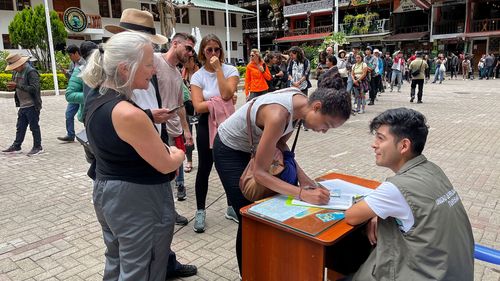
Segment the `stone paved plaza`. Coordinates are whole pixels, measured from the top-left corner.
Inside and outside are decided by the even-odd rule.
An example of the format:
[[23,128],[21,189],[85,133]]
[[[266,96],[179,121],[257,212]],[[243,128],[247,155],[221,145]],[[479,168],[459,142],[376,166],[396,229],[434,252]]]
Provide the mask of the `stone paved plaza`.
[[[367,107],[366,114],[354,116],[342,127],[323,134],[302,131],[298,141],[297,159],[307,173],[314,177],[333,171],[382,181],[393,172],[375,165],[373,152],[370,146],[373,138],[368,131],[369,120],[385,109],[403,106],[414,108],[425,114],[431,128],[424,154],[444,169],[460,195],[470,218],[477,243],[500,249],[500,109],[500,80],[480,81],[446,80],[442,85],[425,84],[423,104],[409,104],[409,87],[406,82],[401,93],[382,93],[375,106]],[[65,135],[64,116],[66,104],[63,96],[44,97],[41,124],[44,153],[33,157],[25,156],[32,145],[32,137],[28,131],[21,155],[0,155],[0,280],[101,280],[104,264],[104,246],[91,201],[92,187],[86,172],[88,165],[85,161],[82,147],[77,143],[61,144],[55,137]],[[214,169],[212,173],[207,201],[207,228],[205,233],[197,234],[191,229],[195,210],[194,181],[196,170],[196,152],[194,170],[185,176],[189,196],[186,201],[175,203],[179,212],[190,219],[189,226],[176,228],[173,246],[181,262],[196,264],[199,269],[199,275],[184,280],[239,280],[234,248],[237,224],[224,218],[226,207],[226,196]],[[13,99],[0,99],[0,148],[5,148],[12,143],[15,133],[16,112]],[[475,280],[500,281],[500,266],[475,261]],[[83,126],[76,124],[78,130]]]

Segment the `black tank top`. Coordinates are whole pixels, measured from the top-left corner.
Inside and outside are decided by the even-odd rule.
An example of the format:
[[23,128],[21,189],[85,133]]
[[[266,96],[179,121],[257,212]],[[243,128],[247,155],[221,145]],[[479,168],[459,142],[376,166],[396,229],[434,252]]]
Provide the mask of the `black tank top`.
[[[90,145],[96,157],[96,179],[103,180],[119,180],[141,184],[158,184],[167,182],[171,179],[169,176],[161,173],[154,168],[139,155],[132,146],[120,139],[116,132],[112,123],[112,111],[116,104],[124,99],[119,96],[106,103],[97,109],[89,121],[86,129]],[[108,90],[106,95],[119,95],[116,91]]]

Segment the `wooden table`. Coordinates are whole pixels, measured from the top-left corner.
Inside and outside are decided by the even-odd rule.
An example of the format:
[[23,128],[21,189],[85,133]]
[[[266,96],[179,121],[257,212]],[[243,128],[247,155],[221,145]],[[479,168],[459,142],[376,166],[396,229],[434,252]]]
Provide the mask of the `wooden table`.
[[[269,280],[324,280],[325,274],[325,264],[329,257],[326,248],[334,244],[340,239],[354,230],[354,227],[348,224],[343,220],[314,237],[306,235],[285,226],[248,213],[248,209],[256,203],[241,209],[243,219],[242,224],[242,270],[243,280],[256,280],[260,281]],[[348,175],[335,173],[330,173],[317,179],[317,181],[332,179],[339,179],[370,188],[378,187],[379,182]]]

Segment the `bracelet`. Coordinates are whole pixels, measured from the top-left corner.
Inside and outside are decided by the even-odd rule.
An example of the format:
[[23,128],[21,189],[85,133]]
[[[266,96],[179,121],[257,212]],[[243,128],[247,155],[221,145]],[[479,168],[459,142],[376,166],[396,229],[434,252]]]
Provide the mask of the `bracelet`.
[[303,201],[301,197],[301,193],[303,189],[302,185],[301,187],[298,188],[300,188],[298,196],[298,199],[301,201]]

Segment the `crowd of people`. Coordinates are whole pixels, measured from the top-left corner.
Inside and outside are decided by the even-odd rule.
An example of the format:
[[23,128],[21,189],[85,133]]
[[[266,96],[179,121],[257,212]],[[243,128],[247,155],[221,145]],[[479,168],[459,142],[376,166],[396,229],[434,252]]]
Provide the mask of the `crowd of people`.
[[[155,33],[153,17],[149,12],[132,9],[125,9],[118,25],[107,25],[105,29],[115,34],[104,45],[87,42],[68,48],[73,62],[69,75],[70,82],[67,92],[67,135],[58,139],[72,142],[77,135],[69,121],[75,114],[85,126],[87,141],[81,139],[89,166],[88,174],[93,180],[93,204],[106,246],[104,280],[163,280],[167,277],[187,277],[197,273],[197,266],[180,264],[171,248],[175,224],[188,225],[188,220],[176,212],[172,187],[175,183],[177,201],[184,201],[187,195],[183,174],[193,170],[192,153],[196,144],[198,159],[195,186],[196,208],[192,230],[202,234],[206,229],[206,202],[211,171],[214,165],[226,194],[228,208],[223,216],[238,223],[236,238],[236,255],[240,272],[242,272],[242,229],[240,209],[253,202],[241,190],[240,179],[250,161],[254,161],[253,176],[258,183],[275,193],[291,196],[309,203],[324,204],[330,200],[330,192],[318,185],[301,169],[286,141],[302,124],[305,129],[323,133],[341,126],[355,113],[364,114],[367,105],[374,105],[378,94],[396,86],[399,93],[404,79],[411,82],[410,102],[422,103],[423,85],[429,78],[429,65],[436,65],[436,80],[442,82],[447,61],[444,56],[438,56],[433,64],[419,51],[406,61],[401,52],[383,54],[368,45],[363,51],[354,47],[351,53],[341,49],[336,56],[331,46],[321,53],[317,71],[318,87],[310,93],[311,62],[300,48],[295,46],[285,53],[269,52],[262,56],[259,50],[252,49],[246,71],[244,91],[247,101],[242,107],[235,109],[239,73],[235,67],[225,63],[224,45],[216,35],[209,34],[202,38],[198,52],[194,49],[197,40],[187,33],[177,33],[171,38],[168,51],[155,53],[153,44],[162,45],[168,42],[167,38]],[[428,132],[425,117],[414,110],[400,108],[382,113],[372,121],[370,128],[375,134],[374,149],[377,155],[377,165],[390,168],[397,174],[375,192],[346,212],[346,220],[354,225],[370,221],[370,242],[377,243],[373,226],[379,217],[401,219],[403,224],[380,222],[383,236],[377,236],[381,243],[356,276],[372,274],[373,265],[380,261],[373,256],[390,248],[386,241],[397,241],[399,247],[414,250],[428,249],[454,253],[448,257],[437,255],[447,266],[426,273],[426,277],[439,279],[443,274],[456,277],[457,267],[469,278],[473,272],[471,261],[472,231],[459,198],[449,207],[428,207],[438,196],[449,194],[454,189],[440,168],[426,160],[422,153]],[[15,70],[14,81],[7,86],[15,90],[20,106],[16,141],[5,152],[19,152],[28,124],[33,132],[35,144],[30,154],[34,155],[42,151],[38,122],[41,105],[39,90],[32,84],[39,80],[38,72],[31,69],[24,57],[8,56],[8,70]],[[414,260],[401,250],[395,257],[410,260],[407,264],[390,270],[419,274],[431,264],[424,251],[418,258],[419,266],[410,267]],[[286,174],[275,176],[269,173],[277,149],[286,159]],[[453,218],[455,228],[444,231],[433,227],[430,232],[421,225],[430,222],[437,227],[445,219]],[[453,233],[461,234],[449,242],[436,245],[431,236],[447,237]],[[485,57],[481,78],[489,78],[492,71],[490,58]],[[393,255],[386,255],[381,262],[394,264]],[[400,210],[383,203],[395,202],[401,205]],[[429,176],[420,182],[413,180],[423,173]],[[415,178],[399,174],[401,170],[409,171]],[[382,267],[374,273],[381,278],[385,271]],[[457,67],[467,65],[466,58]],[[418,210],[412,214],[409,205]],[[440,192],[433,192],[436,184]],[[196,142],[192,137],[196,129]],[[453,246],[462,243],[464,248]]]

